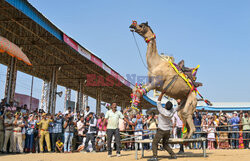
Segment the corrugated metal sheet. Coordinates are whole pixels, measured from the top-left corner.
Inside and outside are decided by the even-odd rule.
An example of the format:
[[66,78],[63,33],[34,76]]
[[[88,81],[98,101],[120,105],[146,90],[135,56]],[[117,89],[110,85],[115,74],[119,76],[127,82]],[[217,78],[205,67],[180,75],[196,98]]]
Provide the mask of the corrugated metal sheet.
[[37,23],[42,27],[45,29],[57,38],[62,41],[63,41],[63,33],[55,27],[42,15],[26,0],[4,0],[22,12],[27,16]]

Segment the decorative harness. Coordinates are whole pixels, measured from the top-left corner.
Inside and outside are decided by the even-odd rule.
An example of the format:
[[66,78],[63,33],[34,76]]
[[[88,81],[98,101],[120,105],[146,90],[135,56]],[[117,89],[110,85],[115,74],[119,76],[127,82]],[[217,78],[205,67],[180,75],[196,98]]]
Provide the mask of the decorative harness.
[[153,37],[149,39],[147,38],[145,38],[145,42],[148,43],[152,40],[156,39],[156,35],[154,34],[153,33]]

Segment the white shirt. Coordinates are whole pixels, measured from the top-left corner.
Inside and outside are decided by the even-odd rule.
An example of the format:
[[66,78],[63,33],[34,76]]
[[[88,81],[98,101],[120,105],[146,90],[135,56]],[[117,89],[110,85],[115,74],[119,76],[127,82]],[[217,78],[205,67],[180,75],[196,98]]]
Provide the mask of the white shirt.
[[78,133],[79,135],[83,135],[84,127],[84,122],[82,122],[81,120],[77,122],[77,127]]
[[119,118],[123,119],[124,118],[123,114],[119,111],[116,111],[115,114],[112,110],[112,109],[108,111],[107,111],[105,115],[105,119],[108,119],[108,122],[107,129],[115,129],[119,128]]
[[[16,125],[17,126],[14,126],[13,130],[16,131],[21,131],[22,129],[23,128],[19,127],[19,125],[23,125],[23,120],[22,119],[18,119]],[[14,120],[13,123],[15,122]]]
[[[14,118],[9,119],[9,118],[6,117],[4,121],[4,123],[11,124],[13,124],[14,120]],[[12,130],[13,129],[13,125],[11,126],[5,127],[5,130]]]
[[167,130],[171,130],[172,128],[172,119],[171,119],[176,111],[177,109],[172,108],[171,110],[168,110],[162,107],[161,102],[162,101],[157,101],[157,108],[159,112],[158,121],[158,128],[165,131]]
[[182,128],[183,125],[182,121],[179,117],[177,113],[178,112],[176,112],[173,117],[174,123],[176,123],[176,127],[181,128]]

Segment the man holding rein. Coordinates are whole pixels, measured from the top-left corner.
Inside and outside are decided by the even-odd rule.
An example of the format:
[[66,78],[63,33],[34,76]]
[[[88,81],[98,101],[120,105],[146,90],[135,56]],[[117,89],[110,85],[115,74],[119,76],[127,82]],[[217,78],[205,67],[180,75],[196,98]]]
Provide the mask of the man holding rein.
[[158,112],[159,110],[158,123],[158,127],[157,132],[153,140],[152,146],[153,156],[152,158],[148,159],[148,161],[158,161],[157,156],[158,145],[162,138],[162,143],[165,150],[170,154],[170,158],[168,159],[176,159],[176,155],[175,154],[169,146],[168,143],[169,138],[170,138],[172,127],[172,118],[175,112],[180,110],[180,106],[179,106],[175,109],[173,108],[173,104],[169,101],[166,103],[165,108],[162,107],[161,102],[163,96],[165,92],[163,90],[158,99],[157,106]]

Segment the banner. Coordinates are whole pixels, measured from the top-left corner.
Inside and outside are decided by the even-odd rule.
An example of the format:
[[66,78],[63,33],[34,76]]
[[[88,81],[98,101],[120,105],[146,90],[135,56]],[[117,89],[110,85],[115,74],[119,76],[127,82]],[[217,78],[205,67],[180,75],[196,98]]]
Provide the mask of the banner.
[[63,34],[63,39],[65,43],[66,43],[77,51],[78,51],[78,45],[75,41],[70,38],[65,34]]
[[103,64],[101,60],[93,55],[91,55],[91,61],[93,62],[100,67],[103,68],[102,64]]
[[80,46],[78,44],[78,52],[89,60],[91,60],[91,54],[87,53],[85,50],[86,49],[84,49]]
[[133,88],[133,85],[132,85],[126,80],[121,76],[106,65],[102,62],[103,61],[92,54],[88,53],[84,48],[79,45],[72,39],[65,34],[63,34],[63,39],[65,43],[66,43],[74,49],[83,56],[94,63],[98,66],[102,68],[104,70],[109,74],[110,74],[115,78],[117,79],[125,85],[131,88]]
[[111,69],[103,63],[103,67],[102,67],[107,73],[111,74]]

